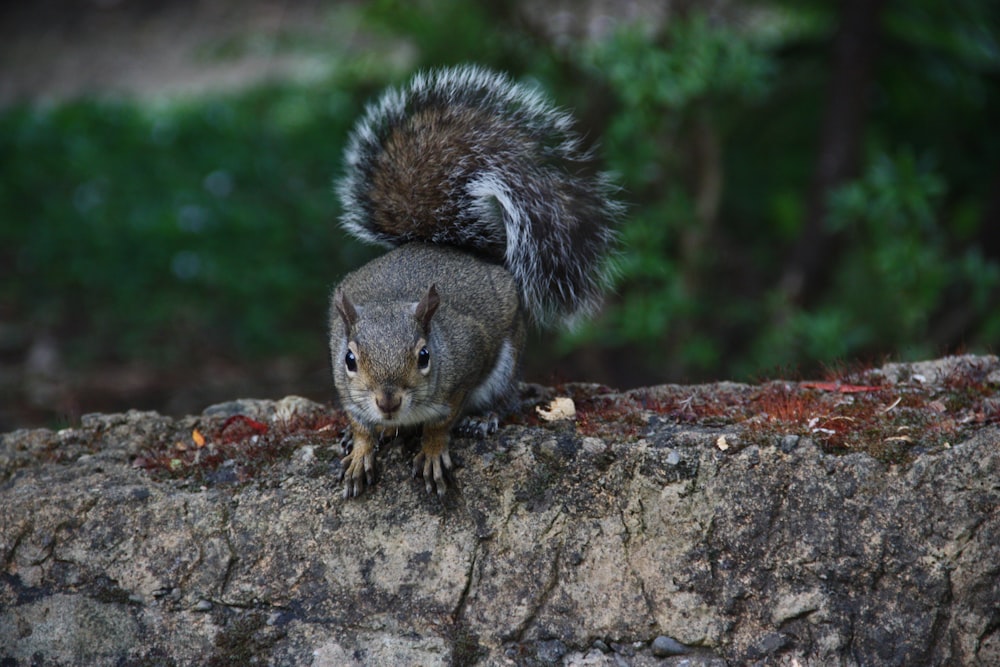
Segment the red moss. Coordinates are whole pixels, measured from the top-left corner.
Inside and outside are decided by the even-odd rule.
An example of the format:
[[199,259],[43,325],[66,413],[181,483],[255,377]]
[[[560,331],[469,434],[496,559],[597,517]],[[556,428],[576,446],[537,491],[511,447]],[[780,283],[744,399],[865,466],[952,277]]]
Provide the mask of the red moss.
[[208,419],[198,425],[197,430],[205,436],[204,446],[199,446],[196,438],[186,438],[152,448],[134,460],[133,465],[147,471],[154,476],[173,478],[191,478],[203,483],[211,482],[222,467],[232,466],[232,481],[244,482],[259,476],[277,461],[288,457],[297,449],[306,445],[325,445],[332,448],[339,440],[347,422],[341,411],[332,411],[293,418],[270,425],[243,415],[236,415],[223,420]]
[[[622,393],[605,386],[570,384],[555,387],[554,394],[571,398],[576,406],[576,430],[582,436],[634,439],[644,436],[652,416],[700,426],[741,425],[747,437],[743,441],[772,444],[786,434],[808,436],[830,453],[863,451],[889,462],[905,461],[917,451],[950,445],[962,439],[974,426],[1000,422],[998,387],[989,380],[994,367],[985,361],[955,364],[948,376],[932,383],[914,376],[889,385],[878,371],[853,372],[848,376],[828,376],[824,381],[772,382],[754,387],[744,385],[668,386],[638,389]],[[135,465],[159,476],[208,478],[222,466],[231,466],[238,481],[249,479],[266,471],[267,467],[305,444],[322,444],[331,453],[348,424],[342,411],[316,411],[268,425],[241,414],[224,420],[207,420],[195,424],[207,440],[202,447],[191,437],[153,447],[135,460]],[[545,426],[532,408],[506,417],[505,422],[531,426]]]
[[623,437],[631,439],[639,437],[646,424],[646,420],[642,413],[641,405],[636,401],[605,386],[595,387],[572,386],[556,388],[559,395],[567,395],[574,400],[576,411],[576,425],[580,435],[598,437]]
[[241,441],[256,435],[265,435],[269,430],[267,425],[243,415],[235,415],[228,418],[223,424],[220,430],[219,439],[225,443],[232,443]]

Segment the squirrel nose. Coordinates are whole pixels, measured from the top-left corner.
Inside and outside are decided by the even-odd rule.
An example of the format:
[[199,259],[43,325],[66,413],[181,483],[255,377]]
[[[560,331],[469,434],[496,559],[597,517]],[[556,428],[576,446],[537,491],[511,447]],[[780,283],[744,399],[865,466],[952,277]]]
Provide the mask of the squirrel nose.
[[402,401],[402,397],[395,391],[390,389],[379,392],[376,396],[376,405],[383,414],[390,416],[400,408]]

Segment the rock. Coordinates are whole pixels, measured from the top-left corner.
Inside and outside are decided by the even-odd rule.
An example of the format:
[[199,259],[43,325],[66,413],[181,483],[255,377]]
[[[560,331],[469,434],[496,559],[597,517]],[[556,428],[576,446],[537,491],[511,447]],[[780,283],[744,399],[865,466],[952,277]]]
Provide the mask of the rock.
[[592,643],[592,648],[597,650],[603,653],[608,653],[611,649],[603,640],[597,639]]
[[[578,420],[534,426],[509,424],[485,440],[456,438],[456,484],[442,502],[409,477],[412,438],[380,447],[378,484],[359,500],[340,500],[338,443],[344,417],[334,410],[296,398],[231,404],[180,420],[144,412],[89,416],[67,431],[20,431],[0,436],[0,663],[82,665],[155,664],[429,664],[721,665],[746,663],[988,665],[1000,663],[996,605],[1000,593],[1000,423],[984,401],[996,400],[1000,362],[986,357],[919,364],[919,383],[911,370],[890,368],[883,394],[833,399],[871,402],[875,415],[912,408],[914,391],[935,396],[934,429],[951,429],[946,437],[884,458],[879,447],[824,448],[822,430],[782,448],[781,431],[745,408],[739,420],[720,413],[767,391],[746,385],[666,386],[617,394],[591,386],[570,388]],[[946,400],[957,373],[976,387]],[[909,405],[891,408],[897,386],[906,389]],[[691,652],[667,658],[669,640]],[[241,415],[252,421],[226,429],[223,424]]]
[[786,453],[789,453],[795,449],[799,444],[800,436],[793,434],[787,434],[782,437],[780,441],[780,450]]
[[666,636],[660,635],[653,640],[652,647],[652,652],[655,657],[665,657],[679,655],[683,655],[690,652],[690,649],[674,639]]
[[536,656],[540,662],[548,664],[556,664],[567,652],[566,645],[558,639],[553,639],[537,642],[535,650]]

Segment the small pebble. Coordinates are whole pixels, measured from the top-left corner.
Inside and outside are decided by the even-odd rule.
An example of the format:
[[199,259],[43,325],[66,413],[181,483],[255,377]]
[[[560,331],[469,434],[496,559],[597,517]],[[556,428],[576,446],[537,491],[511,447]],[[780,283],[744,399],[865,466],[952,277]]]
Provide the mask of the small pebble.
[[677,465],[680,461],[680,456],[677,450],[672,449],[668,454],[666,460],[667,464],[673,466]]
[[611,646],[612,650],[616,653],[626,657],[632,657],[636,654],[632,646],[628,644],[612,643]]
[[603,653],[607,653],[611,650],[609,646],[603,641],[598,639],[592,643],[592,648],[599,650]]
[[779,446],[782,452],[789,453],[797,447],[800,437],[797,435],[789,434],[782,437]]
[[757,643],[755,647],[759,652],[761,657],[774,654],[787,646],[791,641],[789,637],[781,633],[770,633],[762,637]]
[[607,447],[603,440],[593,437],[584,437],[581,442],[582,447],[585,452],[592,455],[602,454],[607,448]]
[[536,651],[536,656],[541,662],[550,663],[556,663],[566,654],[567,649],[564,643],[556,639],[551,640],[542,641],[537,644]]
[[206,612],[211,610],[213,605],[210,601],[202,599],[197,602],[192,608],[193,611],[200,612]]
[[670,637],[660,635],[656,637],[652,644],[652,652],[655,657],[665,657],[683,655],[690,651],[685,645]]

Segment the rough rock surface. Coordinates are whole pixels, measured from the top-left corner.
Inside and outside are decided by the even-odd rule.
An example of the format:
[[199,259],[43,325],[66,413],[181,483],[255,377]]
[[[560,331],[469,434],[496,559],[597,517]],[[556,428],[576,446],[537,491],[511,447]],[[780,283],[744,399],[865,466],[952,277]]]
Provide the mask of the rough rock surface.
[[[736,420],[689,419],[647,408],[656,396],[754,392],[754,387],[727,384],[687,388],[664,387],[617,395],[590,388],[606,411],[582,410],[576,420],[541,424],[527,418],[484,440],[456,439],[457,487],[441,502],[408,477],[412,445],[386,445],[379,454],[381,476],[375,489],[356,501],[340,500],[337,411],[299,399],[233,402],[177,420],[150,413],[87,416],[77,429],[7,433],[0,448],[0,665],[253,665],[449,664],[688,665],[763,664],[838,665],[1000,665],[1000,422],[991,412],[961,432],[963,438],[889,462],[863,451],[827,452],[811,434],[756,431]],[[906,382],[945,382],[957,364],[977,363],[977,405],[996,408],[1000,363],[988,356],[882,369],[883,382],[903,396]],[[603,436],[587,429],[600,419]]]

